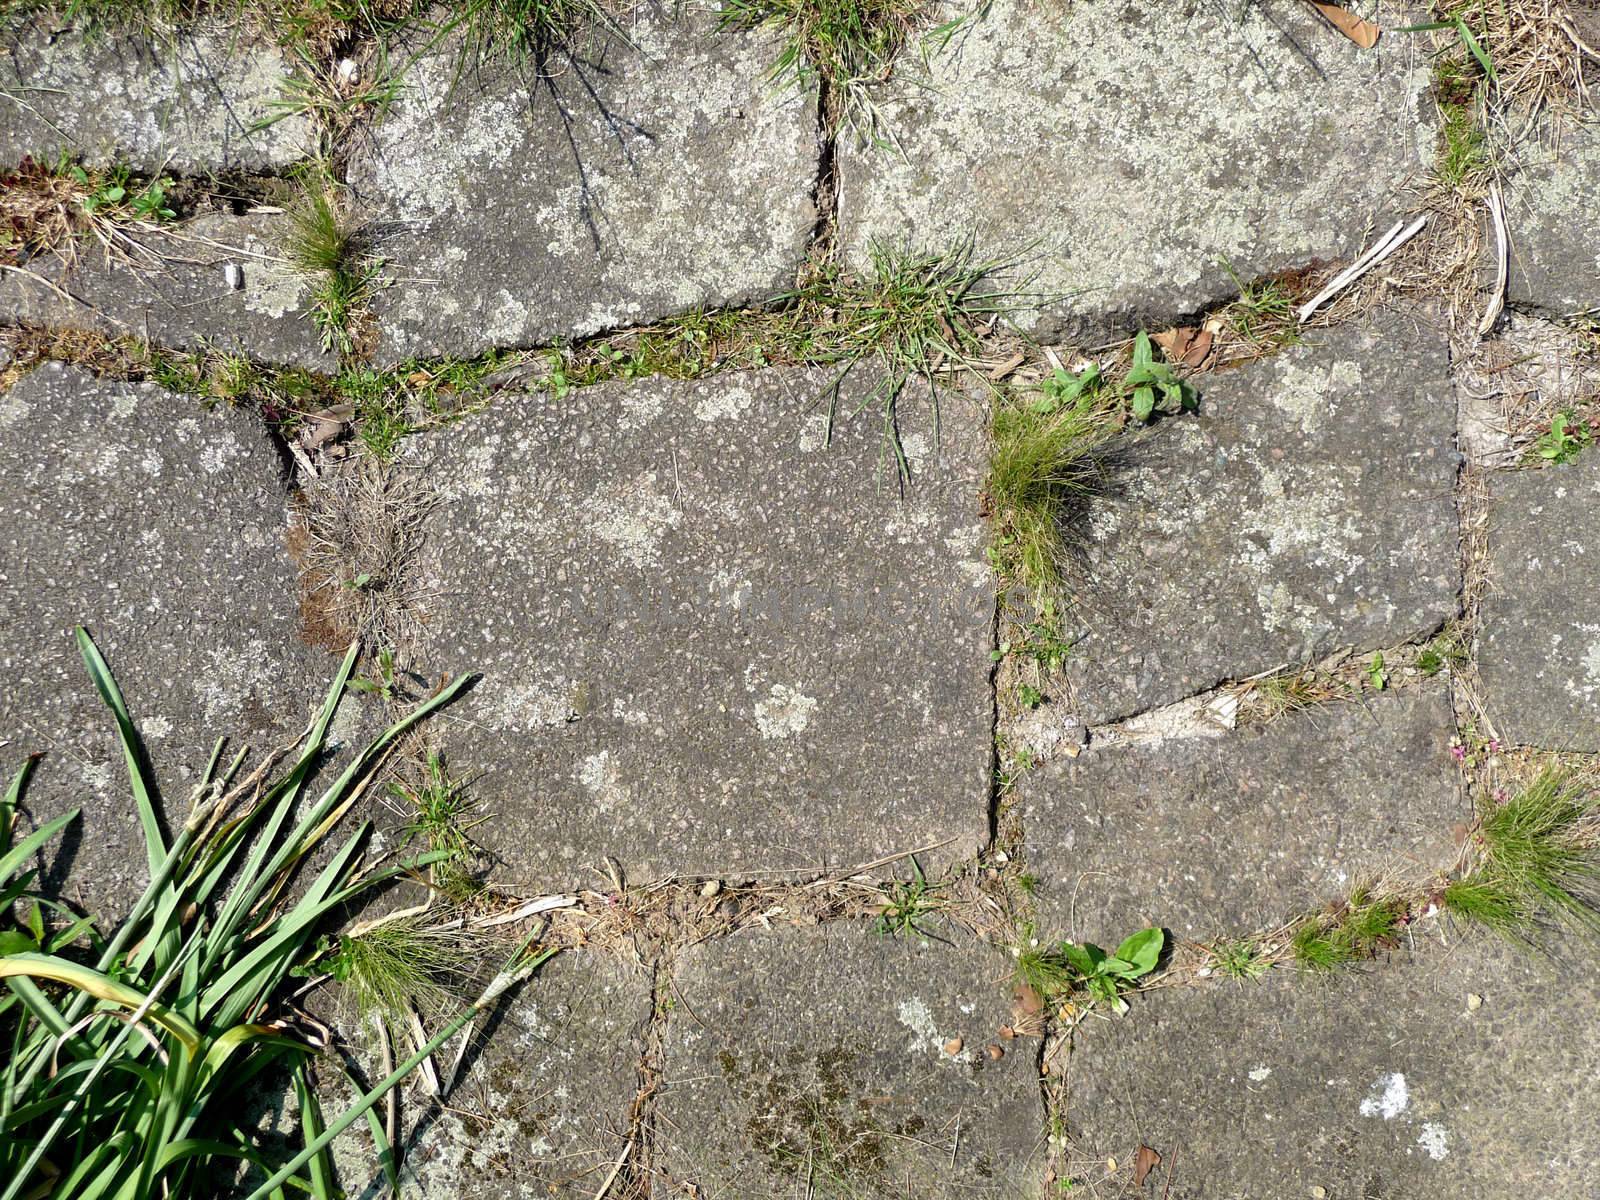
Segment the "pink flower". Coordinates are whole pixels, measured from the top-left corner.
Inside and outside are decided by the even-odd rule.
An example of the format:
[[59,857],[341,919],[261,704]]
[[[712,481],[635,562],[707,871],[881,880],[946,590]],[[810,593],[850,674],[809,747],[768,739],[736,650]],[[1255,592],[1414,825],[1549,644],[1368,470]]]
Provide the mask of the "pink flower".
[[1454,758],[1459,762],[1465,761],[1466,753],[1464,746],[1456,744],[1451,746],[1451,752]]

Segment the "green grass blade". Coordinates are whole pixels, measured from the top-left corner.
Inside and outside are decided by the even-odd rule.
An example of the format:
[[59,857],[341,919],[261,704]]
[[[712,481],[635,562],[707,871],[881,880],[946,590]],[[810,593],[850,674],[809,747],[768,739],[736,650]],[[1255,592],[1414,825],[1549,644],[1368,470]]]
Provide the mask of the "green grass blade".
[[153,878],[158,873],[167,854],[167,847],[157,811],[158,789],[148,770],[143,749],[122,695],[106,663],[84,627],[78,626],[75,631],[78,647],[94,686],[115,717],[137,811],[145,835],[148,863]]
[[[13,846],[0,860],[0,880],[7,879],[19,871],[24,863],[57,833],[78,817],[80,810],[75,809],[70,812],[49,822]],[[4,823],[4,814],[0,814],[0,823]]]
[[[295,1067],[292,1073],[294,1088],[299,1104],[303,1137],[306,1145],[314,1145],[322,1135],[325,1128],[320,1105],[308,1083],[303,1066]],[[311,1190],[315,1200],[334,1200],[335,1186],[327,1153],[325,1149],[312,1155],[308,1162]]]

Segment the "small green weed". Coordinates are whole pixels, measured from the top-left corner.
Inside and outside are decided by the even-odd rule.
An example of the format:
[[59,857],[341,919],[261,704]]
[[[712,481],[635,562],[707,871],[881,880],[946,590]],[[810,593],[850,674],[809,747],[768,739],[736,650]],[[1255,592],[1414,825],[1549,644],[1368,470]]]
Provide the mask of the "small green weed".
[[461,982],[471,975],[471,946],[460,930],[446,930],[425,926],[419,918],[405,918],[321,940],[319,954],[301,974],[309,974],[320,967],[345,987],[359,1012],[405,1021],[413,1008],[432,1016],[458,1001]]
[[1218,943],[1209,948],[1213,973],[1240,982],[1257,980],[1271,968],[1271,961],[1257,940],[1250,938],[1241,938]]
[[1121,942],[1115,953],[1109,953],[1093,943],[1077,944],[1064,940],[1052,946],[1041,948],[1029,945],[1020,951],[1017,958],[1016,976],[1019,982],[1030,987],[1048,1002],[1079,990],[1087,992],[1091,998],[1107,1004],[1119,1013],[1128,1009],[1123,994],[1156,968],[1165,944],[1165,934],[1160,928],[1145,928]]
[[916,936],[925,939],[932,936],[922,924],[947,905],[945,900],[937,894],[938,888],[928,882],[914,855],[911,859],[912,875],[911,880],[892,883],[886,889],[884,902],[873,928],[881,936]]
[[1293,314],[1294,296],[1284,283],[1275,279],[1247,282],[1240,277],[1228,261],[1221,264],[1240,291],[1238,298],[1227,305],[1222,314],[1223,319],[1236,336],[1254,349],[1264,351],[1297,344],[1301,341],[1298,324]]
[[1151,421],[1156,412],[1173,414],[1197,408],[1198,398],[1192,387],[1182,380],[1171,365],[1155,358],[1155,348],[1148,334],[1141,330],[1134,339],[1131,365],[1121,381],[1121,389],[1126,396],[1133,416],[1140,421]]
[[1372,656],[1365,669],[1365,676],[1370,687],[1376,691],[1383,691],[1388,685],[1390,677],[1386,667],[1384,656],[1381,651],[1376,651]]
[[1562,465],[1574,461],[1580,453],[1594,441],[1595,434],[1589,423],[1578,419],[1571,409],[1558,413],[1552,420],[1550,428],[1536,440],[1528,455],[1530,459],[1554,465]]

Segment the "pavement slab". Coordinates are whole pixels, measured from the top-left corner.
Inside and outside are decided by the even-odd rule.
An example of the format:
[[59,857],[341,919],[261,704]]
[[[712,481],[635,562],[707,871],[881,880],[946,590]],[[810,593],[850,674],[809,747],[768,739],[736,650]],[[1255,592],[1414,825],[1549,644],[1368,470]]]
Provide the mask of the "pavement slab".
[[[1398,954],[1361,971],[1324,979],[1276,969],[1259,982],[1165,989],[1138,996],[1127,1018],[1082,1025],[1067,1070],[1068,1121],[1080,1163],[1117,1159],[1122,1173],[1102,1182],[1103,1166],[1079,1171],[1094,1195],[1203,1200],[1242,1197],[1414,1200],[1503,1200],[1526,1195],[1577,1196],[1600,1192],[1600,1167],[1591,1151],[1600,1141],[1600,1115],[1588,1084],[1600,1070],[1597,975],[1588,949],[1557,962],[1475,937],[1428,941],[1418,955]],[[1143,1190],[1132,1186],[1127,1169],[1141,1143],[1164,1156]]]
[[[406,1194],[423,1200],[567,1198],[593,1200],[627,1141],[653,999],[648,973],[593,950],[563,951],[501,1006],[443,1110],[436,1109],[423,1116],[405,1148]],[[335,1144],[340,1178],[351,1200],[378,1200],[388,1193],[369,1135],[360,1126]]]
[[306,115],[287,115],[277,106],[292,68],[289,53],[241,29],[220,23],[200,24],[160,38],[65,22],[54,12],[26,20],[0,34],[0,162],[16,164],[25,154],[52,161],[61,151],[92,166],[125,165],[138,172],[196,174],[229,170],[277,174],[310,154],[317,140]]
[[23,274],[0,274],[0,323],[22,322],[93,329],[109,336],[134,336],[160,347],[187,350],[205,346],[248,355],[260,361],[332,371],[337,369],[337,356],[324,350],[309,313],[310,281],[294,271],[281,254],[287,217],[280,214],[231,215],[205,214],[166,229],[137,231],[133,236],[140,250],[112,259],[92,243],[79,246],[73,263],[55,256],[30,259],[28,269],[55,288]]
[[1076,712],[1090,724],[1112,721],[1206,690],[1220,682],[1319,658],[1340,647],[1378,648],[1425,635],[1458,611],[1459,535],[1453,490],[1459,463],[1445,337],[1428,325],[1381,312],[1368,323],[1308,332],[1306,343],[1203,381],[1198,413],[1161,421],[1111,467],[1105,495],[1088,502],[1071,527],[1079,575],[1078,642],[1065,665]]
[[1043,1115],[1037,1070],[1038,1039],[999,1037],[998,1030],[1013,1018],[1003,981],[1008,964],[997,951],[962,939],[951,943],[879,938],[857,923],[744,935],[694,947],[679,957],[666,1029],[657,1113],[659,1179],[653,1196],[735,1200],[813,1195],[878,1200],[1032,1196],[1042,1175]]
[[1499,473],[1491,477],[1489,585],[1483,600],[1478,665],[1488,710],[1500,736],[1510,742],[1561,750],[1600,751],[1600,541],[1600,454],[1590,449],[1568,465]]
[[1520,149],[1521,168],[1508,186],[1507,201],[1512,250],[1506,297],[1511,304],[1559,316],[1583,313],[1600,306],[1600,235],[1591,216],[1600,208],[1600,125],[1588,121],[1547,128],[1540,142]]
[[80,885],[91,908],[109,914],[132,900],[147,882],[145,853],[113,720],[89,681],[72,637],[73,626],[86,625],[119,682],[164,789],[169,817],[184,812],[217,736],[264,753],[300,732],[312,706],[321,702],[336,663],[297,638],[296,577],[285,548],[287,488],[283,463],[261,423],[247,413],[139,384],[106,381],[55,363],[42,365],[0,395],[0,505],[10,518],[0,536],[0,668],[9,684],[0,693],[0,743],[7,779],[29,752],[46,752],[29,789],[30,810],[44,818],[80,805],[83,813],[44,875],[47,886]]
[[502,395],[491,410],[411,443],[407,458],[432,480],[437,499],[424,522],[418,591],[430,597],[422,660],[428,672],[481,670],[487,677],[444,736],[456,767],[479,775],[474,788],[496,818],[481,831],[514,887],[572,887],[611,854],[638,880],[675,874],[732,877],[855,865],[936,842],[923,863],[930,868],[975,853],[988,836],[992,708],[989,681],[993,601],[976,486],[983,462],[982,413],[962,395],[945,396],[937,439],[931,403],[908,394],[901,403],[901,431],[913,472],[902,498],[868,383],[846,381],[830,444],[825,444],[827,371],[776,370],[681,382],[657,378],[574,390],[562,398]]
[[385,362],[415,354],[457,354],[577,337],[701,308],[763,300],[792,286],[816,221],[813,199],[819,156],[814,92],[777,92],[767,74],[782,49],[776,33],[719,31],[715,13],[641,6],[626,28],[627,41],[595,31],[557,68],[516,61],[471,62],[457,43],[442,43],[411,66],[406,93],[353,158],[349,180],[375,220],[381,251],[396,282],[375,298]]
[[1381,693],[1356,702],[1327,704],[1218,737],[1184,737],[1106,745],[1097,740],[1076,759],[1064,759],[1026,774],[1019,784],[1028,871],[1040,878],[1035,910],[1043,933],[1112,946],[1139,928],[1156,925],[1183,939],[1204,940],[1250,928],[1269,928],[1349,893],[1354,883],[1396,870],[1415,877],[1454,859],[1453,826],[1470,815],[1450,746],[1456,735],[1453,710],[1442,682],[1415,690]]
[[[1039,334],[1092,338],[1167,324],[1238,294],[1227,267],[1248,279],[1350,255],[1407,208],[1397,189],[1432,162],[1434,136],[1426,54],[1395,34],[1362,52],[1301,4],[1270,11],[1261,6],[1152,0],[1079,0],[1044,11],[1025,0],[998,0],[940,48],[912,46],[902,53],[891,97],[880,97],[891,147],[840,139],[839,242],[858,264],[874,241],[935,252],[971,239],[978,259],[1021,263],[1013,273],[1040,299],[1023,321]],[[1424,10],[1385,2],[1376,8],[1386,26]]]

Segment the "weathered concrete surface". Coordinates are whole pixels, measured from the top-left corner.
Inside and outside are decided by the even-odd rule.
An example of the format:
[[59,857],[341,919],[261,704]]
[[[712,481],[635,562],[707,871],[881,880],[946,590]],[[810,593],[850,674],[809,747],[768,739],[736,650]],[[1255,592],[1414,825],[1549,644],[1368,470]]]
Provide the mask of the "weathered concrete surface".
[[1590,450],[1568,465],[1533,471],[1506,472],[1493,477],[1490,519],[1490,582],[1482,604],[1483,624],[1477,660],[1489,713],[1503,739],[1566,750],[1600,751],[1600,453]]
[[1397,869],[1412,877],[1453,860],[1452,826],[1469,815],[1449,748],[1456,730],[1445,687],[1431,684],[1425,690],[1381,693],[1362,702],[1326,705],[1227,735],[1090,747],[1080,756],[1028,773],[1019,784],[1029,872],[1040,877],[1038,914],[1045,933],[1112,946],[1137,929],[1154,924],[1193,941],[1273,925],[1348,893],[1353,883]]
[[[1592,1081],[1600,1070],[1600,1035],[1594,998],[1600,980],[1586,952],[1558,964],[1472,937],[1447,950],[1435,941],[1422,953],[1329,980],[1275,971],[1260,983],[1163,990],[1137,998],[1127,1020],[1086,1022],[1068,1065],[1068,1118],[1079,1162],[1114,1157],[1123,1165],[1120,1179],[1100,1184],[1094,1195],[1170,1196],[1171,1200],[1326,1196],[1330,1200],[1501,1200],[1521,1196],[1585,1196],[1600,1193],[1600,1112],[1593,1103]],[[1143,1191],[1128,1183],[1128,1166],[1142,1141],[1173,1165],[1170,1194],[1163,1165]],[[1481,1007],[1469,1011],[1468,996],[1482,997]]]
[[15,163],[27,154],[52,159],[61,149],[93,166],[121,162],[144,174],[165,171],[190,174],[229,169],[266,172],[281,171],[315,150],[315,134],[304,115],[289,116],[262,129],[257,125],[279,114],[273,106],[292,70],[287,52],[225,25],[202,26],[165,40],[77,27],[60,30],[59,16],[46,13],[0,36],[0,162]]
[[1065,664],[1079,714],[1092,724],[1113,720],[1279,665],[1311,660],[1341,646],[1380,647],[1422,635],[1456,612],[1459,587],[1458,524],[1452,493],[1458,461],[1445,341],[1439,331],[1383,313],[1368,326],[1315,331],[1303,345],[1205,382],[1198,415],[1162,421],[1113,474],[1109,497],[1094,501],[1069,532],[1080,543],[1083,638]]
[[[53,255],[31,259],[27,268],[69,294],[70,300],[35,279],[10,272],[0,276],[0,323],[25,321],[94,329],[111,336],[131,335],[164,347],[190,350],[204,344],[266,361],[334,371],[338,358],[324,350],[307,310],[310,285],[281,255],[286,216],[269,214],[234,216],[207,214],[165,230],[133,234],[143,251],[112,261],[94,243],[81,246],[72,267]],[[230,265],[239,271],[239,287],[231,287],[226,272]]]
[[[426,1200],[594,1197],[628,1139],[630,1110],[639,1088],[638,1072],[653,1001],[646,973],[593,951],[572,951],[552,959],[506,1003],[443,1111],[425,1112],[405,1149],[406,1194]],[[377,1200],[388,1193],[368,1132],[360,1125],[335,1144],[341,1182],[353,1200]]]
[[[1026,0],[997,0],[987,17],[975,20],[922,70],[914,48],[902,54],[887,119],[898,152],[840,140],[840,242],[859,263],[872,240],[936,251],[972,235],[979,258],[1023,261],[1042,304],[1028,319],[1038,332],[1093,336],[1192,313],[1238,292],[1219,259],[1246,279],[1358,251],[1369,227],[1397,216],[1396,186],[1432,161],[1431,102],[1426,97],[1427,63],[1404,38],[1392,35],[1365,53],[1322,23],[1308,6],[1262,7],[1168,0],[1081,0],[1044,10]],[[1392,23],[1402,6],[1385,2],[1379,12]]]
[[480,833],[505,862],[500,878],[520,888],[573,886],[611,854],[637,879],[673,873],[728,875],[852,865],[951,838],[924,866],[972,854],[987,837],[991,711],[988,681],[993,606],[977,492],[982,457],[981,416],[962,397],[945,398],[938,459],[930,403],[907,396],[901,426],[915,474],[902,500],[866,383],[845,387],[831,446],[824,446],[826,370],[730,374],[694,383],[655,379],[576,390],[563,399],[502,396],[493,410],[413,443],[410,453],[439,489],[424,529],[419,590],[436,598],[426,626],[428,671],[482,671],[487,678],[445,734],[457,769],[483,773],[475,787],[496,817]]
[[657,1113],[657,1198],[697,1195],[707,1200],[739,1200],[809,1195],[881,1200],[1032,1196],[1042,1174],[1043,1119],[1036,1064],[1039,1042],[1033,1038],[1002,1039],[997,1032],[1013,1018],[1002,980],[1008,965],[995,951],[964,941],[952,945],[876,937],[863,925],[838,924],[736,937],[699,946],[681,955],[671,990],[678,1003],[669,1012]]
[[1600,390],[1600,362],[1595,361],[1591,341],[1571,326],[1513,311],[1506,314],[1491,336],[1479,340],[1464,354],[1453,354],[1451,363],[1457,397],[1459,422],[1458,439],[1462,451],[1475,466],[1497,467],[1515,465],[1531,448],[1535,438],[1549,428],[1551,418],[1560,410],[1583,405]]
[[476,351],[582,335],[696,308],[763,299],[792,285],[815,220],[812,198],[818,155],[814,96],[777,95],[766,72],[781,49],[775,34],[719,32],[714,12],[672,17],[642,5],[626,28],[633,47],[597,33],[560,65],[485,64],[462,71],[459,47],[440,46],[410,69],[407,93],[352,163],[350,181],[377,219],[391,224],[379,247],[397,281],[374,301],[381,325],[380,357]]
[[0,505],[9,516],[0,538],[0,669],[8,682],[0,692],[0,748],[7,778],[29,752],[46,751],[30,790],[30,808],[43,817],[80,805],[84,814],[44,879],[103,913],[115,911],[134,897],[147,881],[146,858],[113,721],[91,686],[72,638],[74,625],[87,625],[120,684],[165,791],[167,812],[181,816],[218,735],[264,752],[301,730],[310,706],[322,700],[334,663],[296,638],[295,577],[284,548],[286,488],[280,459],[256,419],[221,405],[208,413],[198,401],[143,384],[104,382],[56,363],[31,372],[0,397]]
[[1556,315],[1578,313],[1600,306],[1600,231],[1596,231],[1593,215],[1600,207],[1600,124],[1586,123],[1547,131],[1547,144],[1525,146],[1519,153],[1524,168],[1514,177],[1507,194],[1512,244],[1511,269],[1507,293],[1509,302]]

